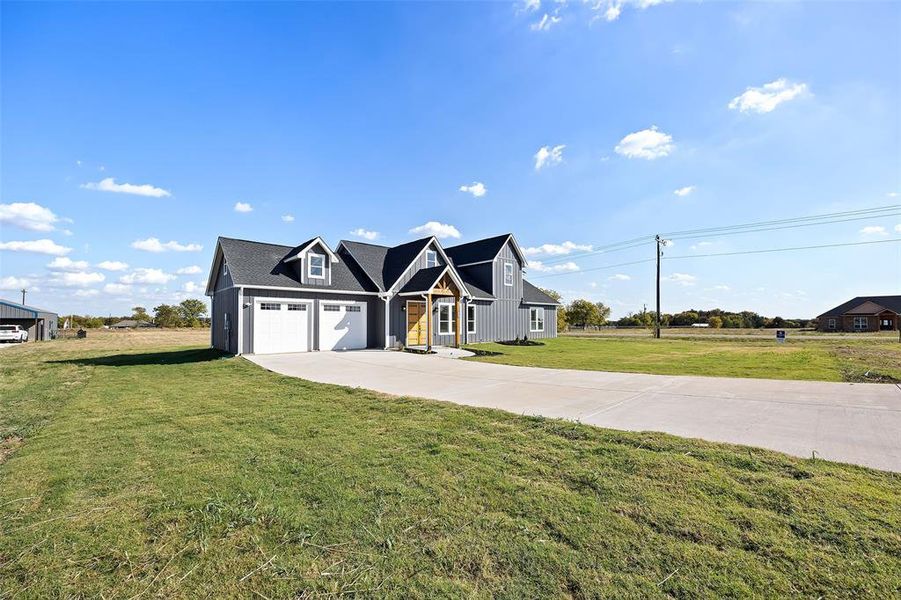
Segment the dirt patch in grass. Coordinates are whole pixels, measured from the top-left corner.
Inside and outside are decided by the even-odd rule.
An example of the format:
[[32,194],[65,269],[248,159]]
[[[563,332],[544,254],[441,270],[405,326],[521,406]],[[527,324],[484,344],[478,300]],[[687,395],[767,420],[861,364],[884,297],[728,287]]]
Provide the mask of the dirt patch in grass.
[[12,453],[16,451],[24,442],[22,438],[17,436],[13,436],[0,441],[0,464],[4,463]]

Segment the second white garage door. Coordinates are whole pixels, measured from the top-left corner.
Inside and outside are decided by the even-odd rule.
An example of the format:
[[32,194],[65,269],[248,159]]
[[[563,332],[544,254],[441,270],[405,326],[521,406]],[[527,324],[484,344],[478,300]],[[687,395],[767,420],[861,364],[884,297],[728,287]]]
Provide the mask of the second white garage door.
[[330,350],[345,350],[366,348],[367,344],[366,309],[366,304],[358,302],[342,302],[320,301],[319,314],[319,349],[323,351]]

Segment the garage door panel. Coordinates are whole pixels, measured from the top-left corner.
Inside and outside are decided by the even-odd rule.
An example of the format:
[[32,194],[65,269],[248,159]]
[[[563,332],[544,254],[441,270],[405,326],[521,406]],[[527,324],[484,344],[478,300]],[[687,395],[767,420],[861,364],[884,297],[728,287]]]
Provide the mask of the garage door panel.
[[267,299],[255,302],[253,330],[253,349],[256,354],[299,352],[310,351],[310,338],[312,305],[311,301]]
[[345,350],[366,348],[367,342],[366,303],[350,302],[320,301],[319,314],[319,350]]

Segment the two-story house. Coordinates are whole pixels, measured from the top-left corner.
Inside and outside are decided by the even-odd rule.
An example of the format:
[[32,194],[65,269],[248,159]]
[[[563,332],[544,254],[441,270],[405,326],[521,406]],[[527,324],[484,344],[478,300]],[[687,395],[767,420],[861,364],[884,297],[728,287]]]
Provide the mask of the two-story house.
[[393,247],[343,240],[333,250],[319,236],[294,247],[219,237],[205,293],[212,298],[212,346],[234,354],[253,354],[372,348],[424,347],[516,339],[556,337],[556,311],[559,304],[523,278],[527,261],[514,236],[507,234],[444,249],[436,238],[429,237]]

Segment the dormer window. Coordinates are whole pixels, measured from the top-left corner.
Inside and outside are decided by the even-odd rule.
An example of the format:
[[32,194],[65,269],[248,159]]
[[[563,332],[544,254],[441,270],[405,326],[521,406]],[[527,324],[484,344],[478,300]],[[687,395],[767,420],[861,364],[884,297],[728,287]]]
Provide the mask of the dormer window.
[[514,286],[514,264],[510,262],[505,262],[503,266],[504,266],[504,286]]
[[308,255],[308,277],[314,279],[325,279],[325,256],[320,254],[311,254]]
[[434,267],[438,266],[438,262],[437,253],[435,250],[426,250],[426,268]]

